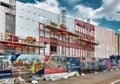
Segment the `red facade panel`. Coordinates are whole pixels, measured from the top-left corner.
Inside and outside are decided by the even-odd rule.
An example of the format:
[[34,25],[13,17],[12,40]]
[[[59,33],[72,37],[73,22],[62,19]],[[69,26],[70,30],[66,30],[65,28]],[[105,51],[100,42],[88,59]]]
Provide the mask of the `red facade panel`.
[[[90,23],[83,22],[79,20],[75,19],[74,22],[75,27],[74,30],[75,33],[81,36],[82,39],[86,39],[89,41],[83,42],[85,41],[80,41],[80,44],[77,44],[76,48],[77,46],[78,48],[82,49],[81,54],[83,56],[87,56],[86,53],[87,52],[93,51],[94,53],[94,46],[93,48],[94,44],[90,42],[95,40],[94,39],[95,31],[93,30],[95,30],[93,25],[89,24]],[[90,55],[92,55],[91,53]],[[80,47],[78,47],[78,46],[79,46]],[[87,51],[86,52],[86,50],[87,50]]]

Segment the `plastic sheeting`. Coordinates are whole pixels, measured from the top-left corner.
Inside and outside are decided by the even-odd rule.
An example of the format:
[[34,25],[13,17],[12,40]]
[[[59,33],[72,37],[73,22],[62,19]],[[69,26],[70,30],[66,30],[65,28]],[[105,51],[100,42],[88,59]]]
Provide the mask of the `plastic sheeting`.
[[45,56],[45,64],[44,65],[45,69],[43,70],[45,70],[45,74],[50,74],[57,73],[61,73],[66,72],[66,58],[68,57],[60,56],[52,56],[48,57],[50,56]]
[[79,76],[79,73],[77,72],[72,72],[68,73],[61,73],[53,74],[49,74],[45,75],[45,80],[50,80],[54,81],[62,79],[62,78],[67,79],[68,78],[76,75]]

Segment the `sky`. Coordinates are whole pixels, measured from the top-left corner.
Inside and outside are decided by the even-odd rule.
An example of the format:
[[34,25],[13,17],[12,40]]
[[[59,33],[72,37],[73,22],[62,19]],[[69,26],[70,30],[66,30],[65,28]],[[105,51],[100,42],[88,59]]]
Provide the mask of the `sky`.
[[16,0],[24,3],[28,3],[34,5],[36,7],[40,8],[56,13],[60,14],[61,9],[65,9],[66,11],[67,18],[68,17],[70,17],[79,19],[83,21],[87,21],[87,19],[90,19],[91,24],[93,24],[101,27],[110,29],[114,31],[119,34],[120,34],[120,0]]

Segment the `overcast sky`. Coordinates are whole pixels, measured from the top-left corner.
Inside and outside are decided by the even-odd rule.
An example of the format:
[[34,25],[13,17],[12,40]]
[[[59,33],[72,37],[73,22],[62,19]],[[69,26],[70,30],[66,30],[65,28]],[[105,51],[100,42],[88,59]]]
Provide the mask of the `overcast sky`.
[[87,21],[87,19],[90,19],[92,24],[100,26],[104,28],[108,28],[113,30],[120,34],[120,0],[16,0],[24,3],[29,3],[34,5],[36,7],[40,8],[56,13],[60,13],[60,10],[64,8],[65,10],[66,8],[67,15],[68,17],[79,18],[80,20]]

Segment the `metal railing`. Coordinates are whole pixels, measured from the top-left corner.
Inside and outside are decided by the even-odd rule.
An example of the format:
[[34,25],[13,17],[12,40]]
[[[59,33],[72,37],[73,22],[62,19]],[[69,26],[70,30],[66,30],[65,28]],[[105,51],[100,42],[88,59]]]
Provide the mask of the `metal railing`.
[[37,40],[33,42],[28,41],[27,38],[27,37],[16,36],[11,34],[8,34],[0,33],[0,41],[5,42],[15,43],[24,44],[32,45],[39,46],[41,46],[39,45],[44,46],[46,45],[40,45],[42,44],[38,41]]
[[89,40],[85,38],[78,37],[77,39],[81,41],[86,41],[94,43],[97,45],[101,44],[100,43],[100,41],[93,40]]

